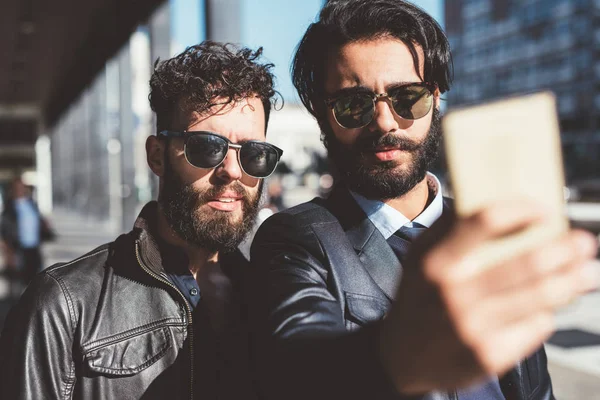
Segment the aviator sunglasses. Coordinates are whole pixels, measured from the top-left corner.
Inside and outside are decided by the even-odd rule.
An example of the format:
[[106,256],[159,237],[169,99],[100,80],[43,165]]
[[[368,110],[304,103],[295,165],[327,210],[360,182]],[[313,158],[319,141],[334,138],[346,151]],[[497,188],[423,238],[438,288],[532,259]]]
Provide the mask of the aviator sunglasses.
[[432,108],[434,97],[435,86],[424,82],[416,82],[393,87],[386,93],[377,94],[367,89],[361,88],[352,88],[350,93],[344,93],[326,100],[326,104],[331,108],[336,121],[341,127],[349,129],[361,128],[371,123],[375,114],[375,104],[379,99],[386,98],[390,101],[394,112],[400,117],[407,120],[415,120],[426,116]]
[[271,144],[262,141],[250,140],[240,144],[235,144],[225,137],[215,133],[206,131],[178,132],[165,130],[158,133],[159,135],[167,137],[180,137],[184,138],[184,152],[187,162],[193,166],[198,168],[209,169],[215,168],[222,164],[230,148],[236,150],[238,161],[243,171],[248,175],[255,178],[265,178],[271,175],[274,171],[284,151]]

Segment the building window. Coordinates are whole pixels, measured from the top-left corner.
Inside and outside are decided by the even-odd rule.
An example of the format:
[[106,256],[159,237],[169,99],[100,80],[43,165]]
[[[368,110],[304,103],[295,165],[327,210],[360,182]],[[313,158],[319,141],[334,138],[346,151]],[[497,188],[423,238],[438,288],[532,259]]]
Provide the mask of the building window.
[[564,93],[560,96],[558,96],[558,106],[560,114],[570,114],[574,112],[576,107],[576,102],[573,96],[565,93]]

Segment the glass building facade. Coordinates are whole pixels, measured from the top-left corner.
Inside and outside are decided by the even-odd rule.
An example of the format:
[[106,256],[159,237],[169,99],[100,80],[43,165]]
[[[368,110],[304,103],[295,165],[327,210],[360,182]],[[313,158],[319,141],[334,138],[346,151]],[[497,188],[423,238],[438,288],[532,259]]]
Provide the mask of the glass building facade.
[[[154,186],[146,164],[144,144],[147,136],[153,133],[153,118],[148,102],[148,83],[151,72],[151,54],[168,58],[168,50],[151,46],[151,32],[161,31],[161,27],[153,26],[152,19],[148,25],[139,27],[122,49],[106,64],[103,70],[62,115],[54,126],[48,128],[51,145],[53,206],[76,210],[81,215],[107,222],[118,232],[124,226],[131,226],[141,204],[151,199]],[[155,16],[160,21],[162,9]]]
[[454,56],[455,78],[454,86],[447,96],[449,107],[478,103],[503,96],[549,89],[557,95],[567,178],[570,182],[600,176],[600,42],[600,0],[452,0],[445,3],[445,23]]

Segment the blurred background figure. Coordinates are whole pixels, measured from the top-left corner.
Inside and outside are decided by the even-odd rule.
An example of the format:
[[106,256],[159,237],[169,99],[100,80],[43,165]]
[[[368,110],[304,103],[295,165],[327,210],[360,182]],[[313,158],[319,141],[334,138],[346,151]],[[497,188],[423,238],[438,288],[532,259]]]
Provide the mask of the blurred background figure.
[[271,209],[274,213],[280,211],[284,209],[283,196],[283,190],[280,178],[275,178],[269,182],[267,193],[268,193],[268,199],[265,208]]
[[7,197],[3,204],[4,208],[1,215],[0,224],[0,233],[1,245],[4,257],[5,269],[11,278],[19,278],[26,285],[30,282],[34,275],[43,268],[43,260],[40,248],[42,242],[54,238],[54,234],[47,221],[41,214],[36,203],[31,197],[31,190],[23,182],[19,176],[11,181]]

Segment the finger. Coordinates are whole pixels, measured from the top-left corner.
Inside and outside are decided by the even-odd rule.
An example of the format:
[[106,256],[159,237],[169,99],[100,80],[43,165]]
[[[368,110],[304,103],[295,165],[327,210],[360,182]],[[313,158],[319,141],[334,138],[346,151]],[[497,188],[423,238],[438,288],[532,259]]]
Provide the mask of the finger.
[[512,289],[530,282],[538,280],[545,276],[561,269],[567,265],[582,263],[593,258],[597,251],[597,240],[588,232],[578,230],[569,232],[557,239],[542,245],[514,259],[491,268],[478,270],[479,276],[473,276],[479,281],[477,285],[465,285],[462,291],[463,301],[468,303],[493,294]]
[[[510,200],[504,200],[491,203],[487,206],[465,218],[465,230],[471,233],[473,237],[477,237],[482,241],[486,241],[490,239],[500,237],[521,229],[534,222],[539,221],[552,216],[552,213],[543,205],[538,202],[525,198]],[[473,230],[481,230],[481,233],[473,233]],[[482,233],[486,236],[481,238]]]
[[527,200],[515,200],[513,201],[504,201],[492,204],[484,209],[468,217],[460,218],[455,223],[453,228],[441,242],[436,250],[440,259],[445,259],[445,264],[462,260],[469,254],[486,242],[521,230],[535,223],[542,223],[553,216],[546,209],[538,203]]
[[536,314],[553,311],[570,303],[578,297],[592,290],[597,289],[600,282],[600,263],[595,260],[583,263],[571,264],[559,270],[536,281],[529,282],[524,286],[505,291],[493,296],[489,296],[478,302],[474,302],[469,319],[465,324],[471,336],[475,337],[488,334],[507,325],[512,324]]
[[475,349],[476,356],[483,368],[485,373],[501,376],[513,367],[516,363],[534,353],[550,336],[555,328],[553,313],[543,312],[532,316],[524,320],[521,320],[500,330],[490,333],[482,345]]

